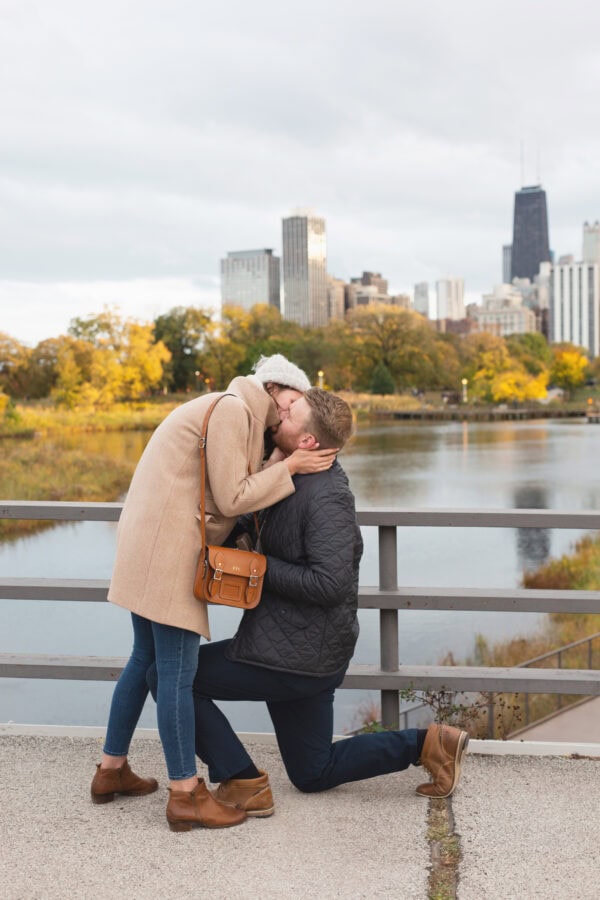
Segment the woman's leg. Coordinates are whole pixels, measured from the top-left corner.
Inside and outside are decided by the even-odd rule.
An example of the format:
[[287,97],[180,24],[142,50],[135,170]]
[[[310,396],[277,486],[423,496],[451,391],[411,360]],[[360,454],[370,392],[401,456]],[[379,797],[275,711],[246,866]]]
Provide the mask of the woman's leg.
[[[152,622],[158,682],[157,689],[157,711],[158,727],[165,756],[171,786],[181,791],[193,790],[197,783],[195,749],[194,745],[195,731],[195,722],[192,686],[196,672],[200,639],[198,634],[184,629]],[[146,685],[146,669],[143,674]]]
[[148,692],[146,677],[147,670],[154,660],[154,641],[151,621],[132,613],[132,620],[134,635],[134,642],[131,656],[116,685],[112,700],[101,766],[105,768],[119,768],[127,756],[131,740],[141,714]]

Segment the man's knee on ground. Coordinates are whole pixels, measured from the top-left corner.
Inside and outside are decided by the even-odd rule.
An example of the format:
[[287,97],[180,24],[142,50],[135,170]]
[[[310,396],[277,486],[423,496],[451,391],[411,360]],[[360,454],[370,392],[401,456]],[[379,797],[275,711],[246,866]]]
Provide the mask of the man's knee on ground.
[[324,783],[321,775],[312,775],[309,773],[300,771],[296,772],[287,768],[287,773],[290,780],[294,787],[303,793],[313,793],[320,792],[327,789]]

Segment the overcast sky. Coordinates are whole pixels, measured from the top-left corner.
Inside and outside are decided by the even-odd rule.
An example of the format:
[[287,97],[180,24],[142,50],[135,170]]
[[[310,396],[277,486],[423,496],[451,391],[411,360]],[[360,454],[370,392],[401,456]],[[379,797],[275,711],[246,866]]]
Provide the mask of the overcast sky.
[[328,271],[345,280],[367,269],[383,272],[394,292],[411,291],[415,282],[451,275],[464,276],[469,300],[501,281],[501,246],[511,241],[513,194],[522,184],[521,145],[525,146],[524,184],[542,182],[548,197],[551,248],[580,255],[582,221],[600,219],[600,53],[600,5],[587,0],[427,0],[421,3],[391,0],[352,4],[347,0],[222,0],[216,3],[191,0],[0,0],[0,329],[29,344],[65,332],[71,318],[117,304],[124,315],[149,320],[176,305],[219,306],[219,260],[229,250],[269,247],[281,252],[281,217],[297,206],[313,206],[327,221]]

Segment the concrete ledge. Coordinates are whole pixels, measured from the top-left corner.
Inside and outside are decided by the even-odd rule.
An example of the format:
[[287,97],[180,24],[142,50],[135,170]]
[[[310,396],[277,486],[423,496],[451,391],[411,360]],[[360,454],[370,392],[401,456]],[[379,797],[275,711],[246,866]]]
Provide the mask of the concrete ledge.
[[[472,754],[499,756],[568,756],[577,755],[595,758],[600,758],[600,744],[570,741],[559,742],[514,740],[510,741],[484,740],[470,739],[468,752]],[[105,733],[105,727],[92,726],[48,725],[17,723],[0,723],[0,735],[19,736],[103,738]],[[239,732],[241,740],[268,746],[277,747],[274,733],[249,733]],[[160,740],[157,729],[138,728],[135,734],[136,739]],[[347,735],[337,735],[334,739],[344,739]]]
[[570,756],[575,754],[583,756],[600,758],[600,744],[569,741],[560,742],[528,741],[510,741],[478,740],[474,739],[469,742],[468,752],[475,754],[505,756]]

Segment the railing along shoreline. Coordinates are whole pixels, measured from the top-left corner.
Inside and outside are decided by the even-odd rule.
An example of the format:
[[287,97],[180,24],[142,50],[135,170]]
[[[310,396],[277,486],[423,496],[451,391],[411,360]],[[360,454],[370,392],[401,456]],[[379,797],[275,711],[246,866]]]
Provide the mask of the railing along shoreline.
[[[399,663],[398,616],[400,610],[476,610],[483,611],[600,613],[600,591],[398,587],[397,566],[397,527],[440,527],[543,528],[600,530],[600,514],[589,511],[520,510],[493,510],[380,508],[357,510],[360,526],[377,526],[379,534],[379,585],[359,587],[359,608],[380,609],[380,659],[377,665],[350,665],[342,688],[381,690],[383,725],[394,726],[400,721],[399,691],[404,689],[464,692],[509,692],[600,695],[600,669],[550,669],[527,667],[406,666]],[[0,677],[43,678],[78,680],[116,680],[126,660],[119,658],[82,657],[35,654],[0,653]],[[105,602],[108,589],[108,579],[0,578],[0,599],[24,599]],[[122,503],[91,503],[14,501],[0,501],[0,518],[66,521],[118,521]]]

